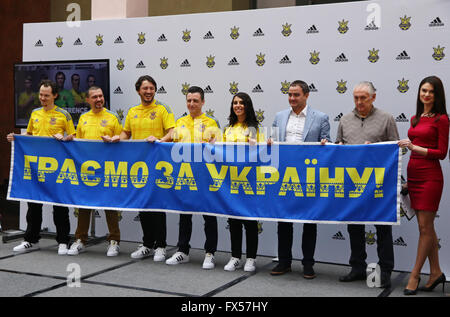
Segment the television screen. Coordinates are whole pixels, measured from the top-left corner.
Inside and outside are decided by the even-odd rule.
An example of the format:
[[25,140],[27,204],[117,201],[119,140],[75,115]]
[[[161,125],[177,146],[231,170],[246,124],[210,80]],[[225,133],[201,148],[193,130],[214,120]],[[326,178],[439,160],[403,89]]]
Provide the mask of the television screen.
[[16,127],[23,128],[27,126],[32,110],[41,107],[39,99],[39,83],[44,79],[49,79],[57,83],[59,90],[59,95],[55,102],[56,105],[68,111],[71,115],[75,126],[77,125],[80,115],[90,109],[90,105],[86,103],[85,99],[88,88],[94,85],[102,88],[105,99],[105,107],[109,109],[110,95],[109,86],[109,60],[90,60],[43,62],[28,62],[18,63],[14,65],[15,96],[15,123]]

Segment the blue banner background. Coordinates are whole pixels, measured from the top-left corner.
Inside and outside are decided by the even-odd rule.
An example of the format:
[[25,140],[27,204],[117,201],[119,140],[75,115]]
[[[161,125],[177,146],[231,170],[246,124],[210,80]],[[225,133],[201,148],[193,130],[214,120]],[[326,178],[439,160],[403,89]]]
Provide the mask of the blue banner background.
[[[179,191],[174,188],[161,188],[155,184],[156,179],[167,180],[162,171],[154,169],[157,163],[163,161],[173,165],[173,175],[175,184],[181,164],[172,160],[173,143],[122,142],[114,144],[88,141],[61,142],[50,138],[17,136],[13,145],[13,158],[8,199],[39,202],[78,207],[140,211],[163,210],[177,212],[188,212],[226,216],[242,217],[248,219],[274,220],[302,222],[347,223],[379,223],[400,224],[399,203],[399,150],[397,144],[345,145],[276,145],[268,149],[265,145],[251,146],[242,144],[236,145],[182,144],[184,153],[190,150],[192,155],[200,150],[212,151],[216,157],[224,156],[225,162],[214,162],[215,169],[220,172],[222,166],[228,166],[227,173],[219,190],[215,191],[208,190],[213,183],[205,162],[190,162],[197,190],[190,190],[188,185],[183,185]],[[344,173],[344,198],[336,198],[332,186],[327,197],[320,197],[320,168],[329,168],[329,178],[335,178],[335,168],[355,168],[361,177],[366,167],[385,168],[382,198],[374,198],[375,176],[373,171],[364,191],[359,198],[349,198],[349,194],[355,187],[347,172]],[[120,178],[117,187],[104,187],[104,161],[114,161],[117,170],[118,162],[128,162],[128,171],[135,162],[144,161],[148,167],[149,175],[146,185],[139,189],[133,186],[129,177],[126,189],[121,186]],[[38,182],[38,163],[31,163],[32,180],[24,180],[24,155],[55,158],[58,162],[58,169],[53,173],[46,173],[44,182]],[[265,195],[257,195],[256,176],[256,167],[269,165],[278,163],[279,179],[275,184],[265,185]],[[296,197],[293,191],[288,191],[284,197],[279,194],[286,167],[296,168],[300,180],[304,197]],[[253,195],[245,195],[243,187],[239,187],[238,194],[231,194],[230,166],[236,166],[239,175],[245,167],[252,167],[247,175]],[[101,167],[94,176],[102,179],[95,187],[86,186],[80,178],[81,165],[90,159],[98,162]],[[74,185],[67,179],[60,184],[56,183],[65,159],[74,159],[79,185]],[[306,180],[307,168],[315,168],[315,197],[307,197]],[[227,162],[233,156],[236,161],[238,151],[245,151],[246,162]],[[262,155],[267,151],[272,154],[272,162],[266,162],[268,156]]]

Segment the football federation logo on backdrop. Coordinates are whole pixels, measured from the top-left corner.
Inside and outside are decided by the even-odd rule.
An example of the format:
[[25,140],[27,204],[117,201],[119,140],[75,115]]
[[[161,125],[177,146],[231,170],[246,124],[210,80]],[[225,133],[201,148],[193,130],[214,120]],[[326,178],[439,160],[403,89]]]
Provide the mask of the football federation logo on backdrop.
[[257,56],[256,64],[259,66],[263,66],[265,63],[265,54],[260,53],[259,56],[257,53],[256,57]]
[[209,109],[205,112],[206,114],[207,115],[211,117],[214,117],[214,110],[210,109]]
[[282,82],[281,83],[282,87],[281,88],[281,92],[284,94],[288,94],[288,91],[291,83],[286,81]]
[[63,46],[63,38],[61,37],[57,37],[56,40],[56,46],[59,48]]
[[230,37],[234,40],[235,40],[240,37],[239,31],[239,27],[234,26],[231,30]]
[[162,57],[164,58],[160,58],[161,62],[160,65],[161,69],[167,69],[169,65],[168,64],[168,58]]
[[282,25],[282,32],[281,32],[283,36],[287,37],[291,35],[292,33],[292,32],[291,28],[292,24],[285,23],[287,24]]
[[367,231],[365,234],[366,242],[368,245],[373,245],[376,241],[375,237],[375,233],[370,231],[370,229],[368,233]]
[[309,61],[314,65],[318,64],[320,60],[319,56],[320,52],[316,52],[315,50],[312,52],[310,52],[311,57],[310,57]]
[[259,123],[262,124],[262,122],[263,122],[265,118],[264,115],[264,111],[260,109],[259,108],[256,112],[256,118]]
[[376,63],[379,59],[379,50],[377,50],[374,48],[373,50],[369,50],[369,54],[368,59],[371,63]]
[[118,61],[117,59],[117,66],[116,66],[119,71],[121,71],[125,68],[124,61],[123,59],[119,59]]
[[345,81],[341,79],[342,80],[337,82],[338,85],[336,89],[338,93],[343,94],[347,91],[347,86],[346,88],[347,81]]
[[408,30],[411,26],[411,22],[410,24],[411,17],[407,17],[406,14],[403,18],[401,17],[400,16],[401,22],[399,25],[399,27],[403,30]]
[[207,58],[207,60],[206,64],[208,68],[213,68],[215,65],[215,56],[210,55],[210,56],[205,57]]
[[138,33],[138,38],[137,42],[142,45],[143,44],[144,44],[146,40],[145,37],[145,33],[141,32],[142,33]]
[[191,34],[190,36],[191,31],[186,29],[187,30],[182,31],[183,33],[183,34],[182,38],[184,42],[189,42],[191,39]]
[[399,86],[397,88],[400,93],[406,93],[409,89],[409,88],[408,84],[409,80],[405,80],[403,77],[402,80],[398,80]]
[[434,52],[435,53],[431,56],[437,61],[441,61],[445,56],[444,51],[445,47],[440,47],[440,45],[439,44],[437,48],[434,48],[433,46]]
[[236,95],[239,91],[238,87],[238,83],[237,83],[233,81],[234,82],[230,83],[230,87],[229,91],[232,95]]
[[99,35],[101,34],[97,35],[96,36],[96,42],[95,42],[97,46],[102,46],[104,42],[103,39],[103,35]]
[[346,21],[343,19],[342,21],[338,21],[339,26],[338,29],[337,29],[340,34],[345,34],[349,30],[348,23],[350,21]]
[[190,89],[190,84],[189,84],[185,82],[186,83],[182,84],[182,88],[181,93],[182,91],[183,95],[187,95],[188,91],[189,87]]

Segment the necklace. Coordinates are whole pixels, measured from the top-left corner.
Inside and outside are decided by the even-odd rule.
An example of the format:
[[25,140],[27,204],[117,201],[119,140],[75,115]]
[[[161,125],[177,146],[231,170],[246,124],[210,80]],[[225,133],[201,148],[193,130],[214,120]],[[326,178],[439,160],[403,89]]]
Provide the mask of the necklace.
[[430,117],[428,118],[433,117],[434,117],[435,114],[430,112],[428,113],[424,113],[420,116],[423,117]]

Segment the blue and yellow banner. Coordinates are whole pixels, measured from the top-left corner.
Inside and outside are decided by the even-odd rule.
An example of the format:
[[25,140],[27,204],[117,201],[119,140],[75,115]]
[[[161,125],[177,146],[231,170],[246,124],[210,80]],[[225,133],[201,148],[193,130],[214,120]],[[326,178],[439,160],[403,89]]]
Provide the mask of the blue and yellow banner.
[[300,145],[276,144],[269,146],[264,145],[230,144],[149,143],[140,141],[127,141],[113,144],[86,140],[63,142],[44,137],[16,136],[12,148],[11,172],[8,199],[54,204],[75,207],[132,211],[161,211],[195,213],[250,219],[326,223],[358,223],[399,224],[400,158],[399,147],[394,143],[363,145],[306,144]]

